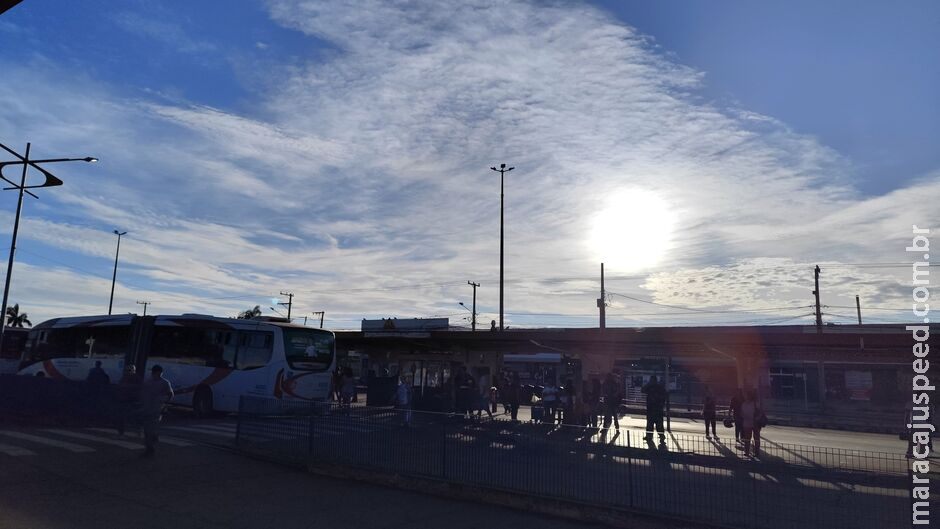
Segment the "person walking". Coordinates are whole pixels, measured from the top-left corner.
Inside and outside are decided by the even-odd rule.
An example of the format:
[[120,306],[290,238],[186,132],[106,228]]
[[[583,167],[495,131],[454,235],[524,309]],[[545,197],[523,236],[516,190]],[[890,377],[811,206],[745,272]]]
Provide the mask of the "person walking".
[[144,433],[145,450],[142,456],[146,458],[153,457],[158,439],[158,428],[164,406],[173,398],[174,394],[171,383],[163,375],[163,368],[159,365],[154,365],[151,369],[151,377],[142,383],[140,396],[142,425]]
[[663,423],[664,417],[664,410],[666,398],[666,388],[659,382],[657,377],[653,375],[647,384],[642,388],[642,392],[646,395],[646,412],[647,416],[646,433],[646,441],[652,442],[654,428],[659,434],[660,443],[665,443],[665,431]]
[[604,414],[603,423],[603,427],[606,429],[610,427],[611,423],[615,424],[615,429],[619,431],[619,422],[618,413],[621,400],[620,386],[618,383],[614,374],[609,372],[606,376],[601,388],[603,399]]
[[712,437],[717,440],[718,436],[716,430],[716,400],[710,388],[706,387],[703,403],[703,412],[702,416],[705,423],[706,438],[708,439]]

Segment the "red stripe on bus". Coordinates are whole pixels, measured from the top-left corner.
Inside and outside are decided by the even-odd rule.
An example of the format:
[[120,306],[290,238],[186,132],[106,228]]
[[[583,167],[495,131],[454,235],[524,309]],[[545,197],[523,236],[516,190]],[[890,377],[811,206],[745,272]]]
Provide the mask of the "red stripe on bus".
[[45,360],[42,364],[47,374],[51,378],[62,379],[66,378],[55,366],[52,360]]
[[231,374],[233,370],[229,368],[215,368],[211,374],[195,385],[175,390],[174,393],[178,395],[193,392],[198,387],[204,385],[210,386],[224,379]]

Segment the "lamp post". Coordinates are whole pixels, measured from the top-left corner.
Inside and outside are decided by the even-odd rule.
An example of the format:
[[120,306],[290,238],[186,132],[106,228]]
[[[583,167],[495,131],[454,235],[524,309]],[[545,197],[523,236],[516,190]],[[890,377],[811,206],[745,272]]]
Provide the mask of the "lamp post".
[[[17,236],[23,201],[23,195],[27,194],[38,199],[29,189],[58,186],[62,185],[62,181],[50,172],[38,165],[42,163],[53,163],[77,161],[92,162],[98,162],[97,158],[92,157],[78,158],[63,158],[32,160],[29,159],[31,144],[28,142],[23,156],[1,143],[0,148],[19,159],[16,161],[0,162],[0,178],[11,186],[2,189],[7,190],[18,189],[18,199],[15,217],[2,302],[0,309],[0,317],[4,318],[0,324],[0,349],[2,347],[4,332],[6,325],[6,317],[8,298],[14,260]],[[2,169],[9,165],[23,165],[19,185],[3,176]],[[28,168],[31,166],[45,176],[45,180],[42,184],[26,186]]]
[[472,331],[475,331],[476,325],[476,320],[475,301],[473,310],[469,309],[463,302],[458,302],[459,305],[470,312],[471,312],[471,327]]
[[[119,232],[117,229],[112,232],[118,236],[117,243],[115,258],[112,281],[111,291],[109,303],[108,315],[112,314],[113,299],[116,280],[116,273],[117,269],[120,246],[121,237],[128,232]],[[146,304],[144,309],[146,312]]]
[[514,167],[506,167],[506,163],[501,163],[499,168],[491,167],[491,170],[499,172],[501,176],[500,183],[500,273],[499,296],[499,329],[501,332],[504,328],[504,211],[504,174],[514,169]]

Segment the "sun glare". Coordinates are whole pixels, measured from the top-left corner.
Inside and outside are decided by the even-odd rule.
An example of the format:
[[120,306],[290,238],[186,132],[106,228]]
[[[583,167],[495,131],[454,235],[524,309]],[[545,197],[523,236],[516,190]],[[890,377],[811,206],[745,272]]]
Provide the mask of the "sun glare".
[[614,269],[636,271],[652,267],[662,262],[671,246],[672,235],[675,223],[675,215],[667,202],[654,192],[643,190],[623,190],[609,197],[605,208],[594,217],[588,243],[591,250],[599,260]]

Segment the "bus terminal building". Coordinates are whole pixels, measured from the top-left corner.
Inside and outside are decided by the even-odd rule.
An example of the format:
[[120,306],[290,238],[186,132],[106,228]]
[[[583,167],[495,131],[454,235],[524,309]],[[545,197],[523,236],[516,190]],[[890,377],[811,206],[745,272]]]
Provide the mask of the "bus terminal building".
[[912,335],[903,325],[785,326],[670,327],[589,329],[584,328],[517,329],[501,331],[450,330],[446,320],[363,320],[362,331],[337,331],[337,351],[341,361],[361,369],[363,377],[395,378],[402,373],[413,384],[417,402],[433,409],[444,397],[449,380],[458,369],[465,369],[477,378],[512,371],[519,374],[523,384],[541,385],[548,376],[561,383],[571,380],[580,391],[581,384],[614,371],[624,381],[627,398],[642,399],[638,389],[653,375],[668,379],[675,405],[699,403],[707,386],[721,399],[728,398],[737,388],[756,389],[767,408],[853,413],[874,411],[899,412],[910,397]]

